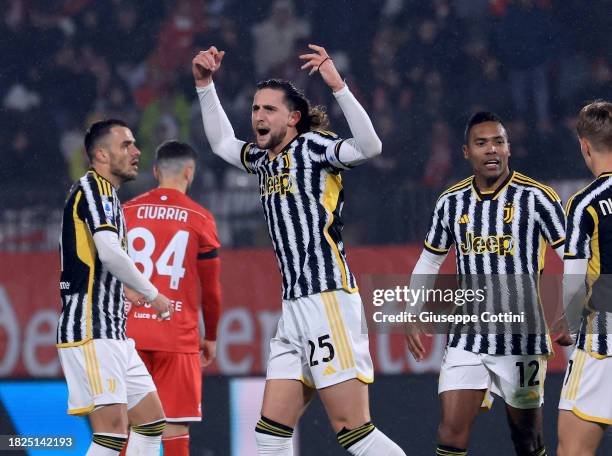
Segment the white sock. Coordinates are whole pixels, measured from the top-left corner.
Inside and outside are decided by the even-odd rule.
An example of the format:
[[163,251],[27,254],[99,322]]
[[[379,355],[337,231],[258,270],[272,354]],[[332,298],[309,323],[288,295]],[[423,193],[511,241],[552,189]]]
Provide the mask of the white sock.
[[344,429],[338,433],[338,441],[352,456],[406,456],[403,450],[394,442],[370,423],[366,423],[365,425],[353,430]]
[[162,433],[165,426],[165,420],[161,420],[136,426],[132,426],[126,451],[126,456],[159,456],[160,452]]
[[116,456],[121,450],[124,445],[128,435],[123,434],[103,433],[94,433],[90,446],[85,456]]
[[293,451],[292,438],[280,437],[256,432],[255,435],[257,446],[259,456],[293,456]]
[[287,426],[277,423],[262,416],[255,428],[255,435],[259,456],[293,456],[293,450],[292,439],[293,429]]

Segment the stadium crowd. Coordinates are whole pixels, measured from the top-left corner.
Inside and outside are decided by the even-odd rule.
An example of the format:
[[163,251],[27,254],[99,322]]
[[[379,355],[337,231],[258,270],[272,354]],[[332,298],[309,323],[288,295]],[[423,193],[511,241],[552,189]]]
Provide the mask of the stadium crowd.
[[313,36],[330,51],[334,62],[372,118],[383,145],[383,156],[347,175],[348,197],[347,216],[357,220],[349,239],[364,243],[401,242],[418,238],[422,231],[412,232],[400,215],[427,204],[420,204],[469,172],[460,151],[465,121],[477,109],[494,110],[508,121],[514,166],[522,172],[541,180],[583,178],[589,175],[579,158],[573,125],[580,105],[593,98],[612,98],[611,39],[607,28],[609,1],[591,1],[587,9],[580,0],[476,0],[296,1],[242,2],[238,0],[54,0],[7,0],[0,17],[0,41],[3,49],[0,76],[0,208],[18,208],[36,204],[59,208],[72,180],[81,176],[88,165],[81,141],[85,127],[98,118],[120,117],[133,127],[141,152],[142,178],[126,187],[124,199],[154,185],[150,171],[155,146],[170,137],[193,144],[200,152],[202,178],[196,181],[193,196],[221,215],[220,234],[225,245],[259,245],[266,236],[259,223],[256,181],[226,167],[211,153],[204,136],[190,68],[193,52],[214,43],[227,54],[216,87],[239,137],[251,138],[248,114],[255,81],[270,77],[291,78],[310,95],[312,103],[327,105],[333,129],[345,136],[349,131],[327,87],[320,80],[301,73],[297,56]]

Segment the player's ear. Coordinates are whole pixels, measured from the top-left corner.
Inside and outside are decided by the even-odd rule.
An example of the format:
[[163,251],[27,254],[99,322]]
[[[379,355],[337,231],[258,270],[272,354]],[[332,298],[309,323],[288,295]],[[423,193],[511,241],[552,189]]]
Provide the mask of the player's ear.
[[184,175],[184,178],[188,181],[186,182],[190,183],[194,180],[195,174],[195,163],[191,162],[187,164],[186,164],[183,171]]
[[591,148],[589,143],[588,140],[578,137],[582,154],[586,157],[591,157]]
[[468,149],[467,145],[463,145],[462,148],[463,153],[464,157],[464,159],[468,160]]
[[153,173],[154,177],[158,182],[160,177],[158,166],[156,165],[154,165],[153,169]]
[[301,112],[299,111],[292,111],[290,114],[288,125],[290,127],[295,127],[300,120],[301,118]]
[[94,151],[94,161],[97,162],[105,164],[109,162],[110,161],[109,156],[109,152],[106,148],[102,147],[97,147]]

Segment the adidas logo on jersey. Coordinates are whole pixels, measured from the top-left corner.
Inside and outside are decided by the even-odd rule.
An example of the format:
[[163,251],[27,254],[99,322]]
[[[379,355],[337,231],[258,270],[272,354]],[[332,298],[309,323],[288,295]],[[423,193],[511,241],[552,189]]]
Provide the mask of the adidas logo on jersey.
[[328,364],[326,368],[323,373],[324,376],[335,374],[337,372],[331,364]]
[[468,224],[470,221],[469,215],[467,214],[463,214],[460,218],[458,222],[460,224]]

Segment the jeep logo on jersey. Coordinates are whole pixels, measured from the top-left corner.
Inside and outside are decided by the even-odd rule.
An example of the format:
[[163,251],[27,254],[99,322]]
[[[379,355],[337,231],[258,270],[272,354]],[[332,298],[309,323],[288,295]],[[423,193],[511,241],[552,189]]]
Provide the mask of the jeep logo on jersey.
[[497,254],[501,256],[512,255],[514,254],[514,238],[510,235],[484,236],[474,236],[474,232],[467,232],[465,242],[460,244],[460,250],[462,254],[467,255],[471,253],[480,254],[488,253]]
[[279,192],[281,196],[285,196],[288,193],[293,193],[294,191],[293,181],[291,175],[288,173],[283,173],[278,175],[267,177],[264,184],[261,189],[261,196],[271,195]]

